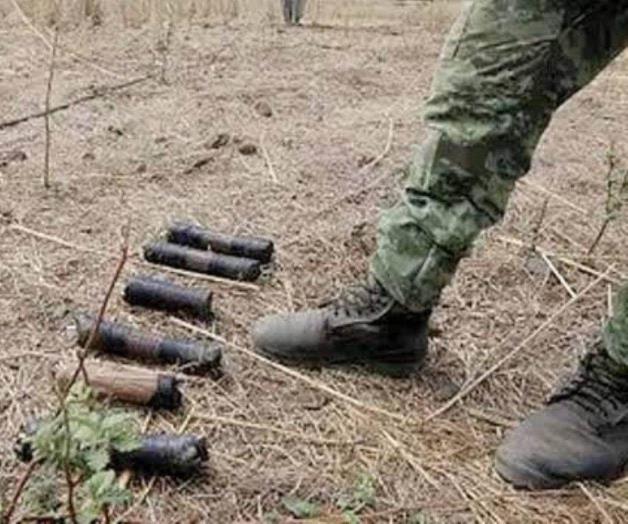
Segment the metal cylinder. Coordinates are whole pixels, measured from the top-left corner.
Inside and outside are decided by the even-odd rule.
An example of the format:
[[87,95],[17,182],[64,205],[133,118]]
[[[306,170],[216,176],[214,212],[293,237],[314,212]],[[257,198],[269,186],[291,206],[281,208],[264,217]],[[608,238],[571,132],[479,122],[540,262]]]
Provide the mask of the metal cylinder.
[[202,437],[190,435],[175,435],[161,434],[159,435],[149,435],[142,438],[140,447],[131,451],[122,452],[115,450],[111,453],[111,466],[117,470],[131,470],[146,476],[161,476],[188,477],[201,472],[204,464],[208,459],[206,440]]
[[[97,362],[90,360],[83,363],[87,375],[90,388],[100,397],[126,402],[134,404],[166,409],[176,409],[180,407],[182,402],[182,395],[178,388],[179,382],[175,376],[157,372],[143,368],[111,363]],[[76,367],[75,363],[71,365],[59,364],[54,371],[55,377],[59,385],[63,388],[67,387],[74,374]]]
[[[178,364],[182,372],[193,374],[209,374],[216,377],[221,375],[222,347],[219,343],[213,343],[209,346],[194,340],[179,340],[147,335],[141,333],[126,326],[106,321],[102,321],[89,349],[117,355],[132,359],[149,360],[167,364]],[[96,320],[91,315],[77,315],[76,320],[77,337],[79,345],[86,347],[91,333],[94,328]]]
[[125,301],[131,305],[171,312],[182,312],[203,320],[210,320],[212,316],[212,299],[213,295],[210,290],[192,289],[177,285],[166,280],[143,276],[131,278],[125,287],[124,296]]
[[175,243],[201,249],[209,249],[213,252],[258,260],[264,264],[270,262],[274,251],[274,245],[271,240],[257,237],[234,236],[215,232],[190,223],[175,223],[168,228],[168,242]]
[[[122,451],[114,449],[110,451],[109,466],[119,471],[130,470],[140,475],[155,476],[189,477],[203,472],[204,463],[208,460],[208,452],[205,438],[192,435],[180,435],[158,434],[141,436],[138,448],[128,451]],[[33,461],[34,455],[32,440],[45,419],[32,418],[22,427],[14,448],[17,458],[23,462]]]
[[215,253],[164,242],[160,242],[144,247],[144,253],[146,260],[153,263],[206,274],[224,277],[237,280],[254,281],[261,275],[261,263],[256,260]]

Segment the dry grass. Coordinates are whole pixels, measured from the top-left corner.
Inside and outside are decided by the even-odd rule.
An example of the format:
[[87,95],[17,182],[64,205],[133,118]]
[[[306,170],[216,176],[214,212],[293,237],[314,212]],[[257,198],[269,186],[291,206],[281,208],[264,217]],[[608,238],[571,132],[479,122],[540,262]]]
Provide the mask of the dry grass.
[[[84,20],[96,17],[100,22],[121,24],[128,26],[139,26],[151,22],[175,21],[179,23],[200,21],[218,23],[232,22],[275,23],[282,19],[280,5],[282,0],[136,0],[131,2],[124,0],[18,0],[19,4],[30,17],[43,22],[60,20],[69,25],[76,25]],[[414,22],[419,18],[427,19],[437,24],[451,17],[458,7],[458,0],[411,0],[396,2],[384,0],[308,0],[306,23],[331,24],[349,27],[388,23],[398,23],[403,16],[406,22]],[[0,17],[13,11],[13,0],[0,0]]]
[[[317,500],[333,515],[337,495],[352,490],[357,478],[366,472],[376,479],[376,506],[365,512],[363,522],[404,522],[419,509],[435,522],[605,522],[605,518],[628,523],[625,481],[606,489],[589,486],[542,494],[516,493],[497,479],[491,469],[492,453],[506,431],[538,404],[586,346],[606,315],[606,281],[598,284],[448,412],[422,423],[459,389],[498,362],[571,299],[567,290],[543,264],[530,263],[524,245],[536,238],[569,286],[578,294],[598,278],[564,261],[577,262],[620,281],[628,271],[625,219],[614,222],[591,260],[585,254],[603,218],[605,153],[611,137],[627,136],[626,59],[620,60],[558,115],[537,155],[533,172],[514,194],[506,222],[482,238],[472,258],[467,259],[434,318],[436,328],[428,369],[413,381],[393,381],[345,369],[303,373],[307,381],[249,357],[248,324],[265,313],[309,306],[362,275],[372,248],[377,211],[393,202],[399,180],[385,176],[404,164],[423,134],[419,113],[448,20],[430,7],[398,7],[399,18],[328,28],[280,29],[270,24],[234,20],[227,26],[178,23],[171,38],[166,84],[150,81],[52,116],[52,191],[41,188],[44,137],[40,120],[0,131],[0,157],[13,159],[0,168],[0,454],[0,485],[9,490],[20,471],[9,449],[19,426],[30,413],[54,406],[47,370],[57,359],[71,359],[74,349],[63,333],[73,311],[97,308],[116,260],[120,229],[130,218],[136,250],[171,218],[189,216],[224,231],[272,235],[280,246],[276,272],[258,291],[214,283],[219,321],[209,328],[230,341],[227,376],[219,382],[193,382],[187,386],[187,407],[182,414],[142,413],[150,431],[174,431],[187,421],[189,431],[207,435],[212,451],[210,478],[181,485],[159,479],[148,492],[138,480],[134,490],[146,500],[133,509],[133,519],[144,522],[260,522],[275,509],[289,522],[280,502],[288,493]],[[143,75],[158,66],[160,26],[121,27],[113,22],[94,28],[81,24],[63,34],[52,104],[82,96],[92,88]],[[11,13],[0,29],[0,104],[7,119],[40,109],[47,74],[48,54],[41,41]],[[128,309],[118,298],[111,303],[111,315],[142,328],[184,336],[190,331],[161,315]],[[232,145],[214,151],[206,146],[222,132],[264,144],[265,154],[243,158]],[[391,151],[376,169],[359,172],[358,163],[378,155],[385,147],[391,118],[395,125]],[[69,242],[64,246],[15,230],[17,223]],[[253,107],[261,99],[273,106],[273,118],[261,118]],[[320,385],[380,410],[358,408]],[[540,229],[536,219],[549,190],[552,195]],[[136,256],[127,267],[127,274],[144,271]],[[618,155],[628,157],[625,144],[618,143]],[[181,277],[183,283],[209,285]]]

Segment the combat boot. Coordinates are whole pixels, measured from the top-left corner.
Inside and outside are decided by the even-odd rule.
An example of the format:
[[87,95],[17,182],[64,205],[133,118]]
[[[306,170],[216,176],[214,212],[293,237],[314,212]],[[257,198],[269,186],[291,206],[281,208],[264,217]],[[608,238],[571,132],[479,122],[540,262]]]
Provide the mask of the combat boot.
[[253,341],[258,352],[279,360],[286,364],[316,367],[338,364],[365,364],[376,371],[390,376],[405,377],[417,371],[423,362],[428,346],[428,320],[431,312],[418,313],[412,312],[396,302],[379,283],[372,279],[369,283],[346,289],[340,297],[325,304],[320,308],[297,313],[270,316],[259,321],[253,328]]
[[496,469],[499,475],[516,487],[531,489],[548,489],[560,487],[570,482],[587,480],[610,481],[622,475],[628,462],[628,369],[623,368],[612,360],[603,348],[586,356],[578,370],[565,387],[551,398],[546,407],[533,414],[508,436],[496,453]]

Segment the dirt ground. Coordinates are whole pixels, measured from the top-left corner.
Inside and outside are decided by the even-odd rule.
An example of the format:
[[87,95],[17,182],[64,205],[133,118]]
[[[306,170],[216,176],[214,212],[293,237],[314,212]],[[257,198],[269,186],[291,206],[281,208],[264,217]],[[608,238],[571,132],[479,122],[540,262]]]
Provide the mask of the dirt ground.
[[[175,25],[168,39],[153,28],[84,27],[63,32],[52,97],[55,105],[95,93],[96,97],[52,116],[51,190],[43,189],[44,121],[38,117],[0,131],[0,491],[11,493],[23,468],[12,456],[12,444],[24,419],[55,407],[49,372],[55,361],[72,359],[75,349],[66,329],[75,311],[96,311],[115,268],[123,226],[130,221],[133,253],[107,315],[153,332],[195,336],[163,315],[127,308],[118,293],[128,275],[155,271],[139,264],[142,244],[158,235],[171,219],[189,218],[225,232],[265,235],[275,239],[279,250],[274,272],[255,288],[177,277],[180,283],[214,288],[218,320],[208,328],[232,342],[226,353],[227,375],[219,381],[198,381],[186,386],[186,409],[177,414],[138,412],[148,431],[185,431],[206,436],[212,450],[209,478],[185,483],[133,481],[137,500],[127,517],[137,522],[291,522],[281,500],[289,494],[321,504],[325,517],[317,522],[342,522],[337,499],[354,491],[360,478],[373,477],[375,502],[361,512],[362,522],[571,522],[628,522],[628,482],[620,481],[609,488],[581,485],[545,494],[515,492],[496,477],[491,468],[492,454],[506,431],[540,403],[584,351],[608,313],[608,295],[628,271],[625,213],[611,224],[592,257],[586,254],[604,220],[608,145],[615,139],[617,156],[627,165],[628,57],[622,57],[558,113],[537,154],[531,174],[517,187],[505,222],[481,238],[434,315],[430,358],[425,372],[410,381],[395,381],[352,370],[302,371],[308,382],[250,358],[249,324],[263,314],[312,306],[362,276],[373,247],[377,212],[393,203],[401,184],[397,175],[425,132],[419,115],[450,17],[416,16],[413,21],[359,28],[310,26],[289,29],[267,24]],[[48,48],[17,18],[0,25],[0,122],[42,110],[48,72]],[[489,369],[491,373],[448,410],[426,419]],[[149,74],[157,76],[120,90],[102,90]],[[258,153],[246,156],[238,151],[243,143],[255,144]],[[532,243],[546,251],[549,264],[529,251]],[[214,147],[220,133],[231,137],[227,146]]]

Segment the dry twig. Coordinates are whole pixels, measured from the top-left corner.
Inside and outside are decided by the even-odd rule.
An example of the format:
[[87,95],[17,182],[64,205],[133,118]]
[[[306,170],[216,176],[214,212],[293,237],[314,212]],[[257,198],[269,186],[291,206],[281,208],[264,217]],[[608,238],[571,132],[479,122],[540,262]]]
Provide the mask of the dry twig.
[[382,408],[365,403],[341,392],[319,381],[313,379],[293,369],[289,368],[262,356],[248,349],[233,343],[208,331],[176,318],[170,317],[171,322],[196,333],[218,341],[247,356],[255,360],[275,369],[310,386],[358,408],[401,422],[412,422],[398,413],[391,412]]
[[276,172],[267,149],[264,143],[264,134],[261,134],[259,142],[261,151],[265,160],[272,181],[277,184],[279,182],[277,176]]
[[47,85],[45,101],[45,114],[44,118],[45,126],[45,145],[44,168],[44,186],[47,190],[50,186],[50,147],[51,143],[50,120],[50,113],[52,89],[55,67],[55,60],[56,56],[59,33],[58,27],[55,27],[55,31],[51,51],[48,80]]
[[91,93],[70,101],[49,108],[48,110],[40,111],[6,121],[0,123],[0,131],[15,126],[33,119],[45,117],[70,108],[74,106],[106,96],[112,93],[144,82],[153,78],[154,74],[148,74],[116,85],[100,87],[96,89]]
[[113,291],[128,258],[129,246],[129,226],[124,227],[123,236],[123,242],[121,250],[121,255],[117,266],[104,298],[101,304],[99,312],[95,323],[90,333],[84,350],[78,352],[78,363],[77,368],[64,390],[63,399],[65,399],[81,373],[88,384],[88,379],[84,364],[90,348],[97,334],[103,319]]
[[33,473],[39,464],[39,461],[32,461],[24,472],[17,485],[16,489],[7,509],[3,516],[2,521],[10,524],[12,516],[17,506],[20,497]]
[[428,422],[436,417],[441,415],[447,411],[466,396],[495,372],[519,353],[534,339],[541,333],[550,326],[566,311],[604,280],[601,275],[576,296],[572,298],[556,311],[540,326],[505,356],[478,377],[462,387],[458,393],[440,408],[429,415],[423,422]]
[[[67,495],[67,509],[69,518],[72,524],[77,524],[77,516],[74,501],[74,493],[75,483],[72,477],[70,462],[71,431],[67,407],[66,403],[67,393],[55,387],[55,392],[58,394],[59,408],[63,416],[64,429],[65,433],[65,440],[64,461],[63,468],[68,492]],[[81,368],[81,363],[77,369],[76,377],[78,376],[78,372]]]
[[[179,269],[153,264],[140,259],[128,259],[129,263],[162,271],[193,279],[208,281],[239,288],[246,290],[251,290],[255,291],[259,290],[259,286],[253,283],[236,281],[214,276],[191,272]],[[113,258],[117,256],[109,252],[92,248],[68,241],[59,237],[41,232],[16,223],[12,223],[6,228],[15,232],[33,237],[65,247],[65,248],[106,258]]]
[[[25,24],[37,38],[43,42],[46,47],[50,50],[52,49],[53,45],[35,25],[23,10],[16,0],[11,0],[14,7]],[[93,59],[89,58],[77,53],[65,50],[65,53],[69,56],[102,73],[112,76],[120,78],[121,75],[105,68],[94,63]]]
[[606,177],[606,188],[605,217],[601,226],[595,238],[588,251],[588,256],[592,255],[605,233],[609,225],[617,218],[617,214],[621,209],[623,205],[622,197],[628,190],[628,170],[626,170],[620,180],[616,181],[614,178],[618,165],[617,157],[614,150],[614,144],[611,144],[607,155],[608,169]]

